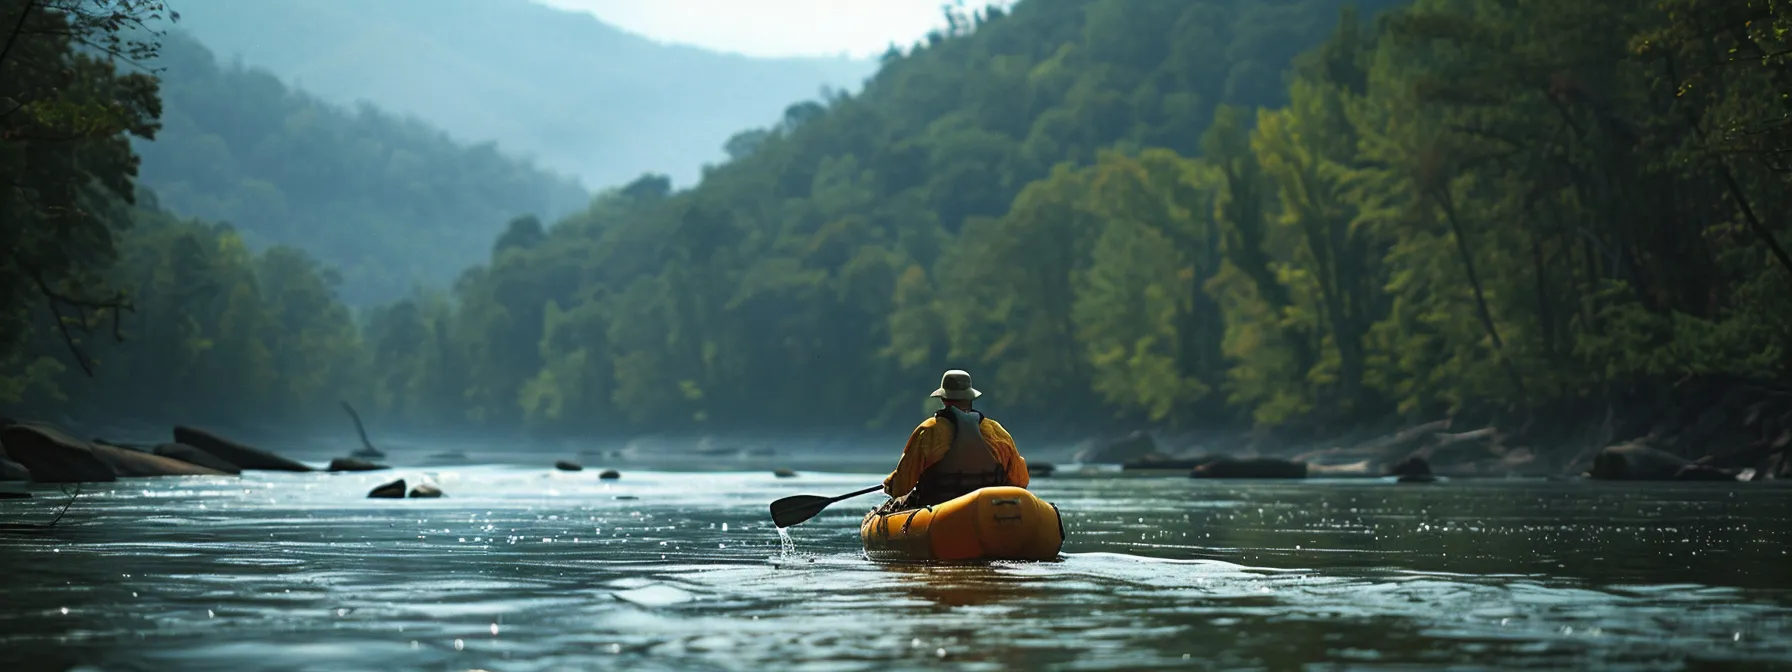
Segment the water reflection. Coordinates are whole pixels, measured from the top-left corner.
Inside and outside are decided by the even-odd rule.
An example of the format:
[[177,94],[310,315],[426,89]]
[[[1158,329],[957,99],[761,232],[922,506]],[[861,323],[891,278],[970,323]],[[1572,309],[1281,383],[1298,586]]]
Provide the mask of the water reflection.
[[[863,511],[844,504],[792,530],[789,550],[764,518],[764,503],[794,491],[843,492],[858,488],[866,476],[809,472],[794,486],[761,474],[630,473],[620,481],[523,469],[475,467],[438,471],[449,498],[369,502],[361,495],[384,475],[286,474],[123,482],[91,488],[53,533],[0,537],[0,669],[66,668],[80,663],[109,668],[208,669],[291,663],[322,668],[896,669],[933,668],[1095,669],[1177,667],[1295,667],[1313,663],[1514,667],[1662,666],[1687,661],[1792,661],[1792,489],[1459,482],[1421,489],[1378,483],[1229,483],[1166,479],[1043,479],[1035,487],[1064,510],[1069,537],[1063,562],[938,566],[869,563],[860,554],[856,524]],[[37,520],[62,503],[51,488],[37,500],[6,502],[0,519]]]
[[985,564],[933,567],[920,565],[890,564],[880,566],[883,571],[895,577],[904,594],[933,604],[935,612],[957,607],[986,606],[1001,604],[1043,604],[1050,591],[1040,578],[1004,572],[999,565]]

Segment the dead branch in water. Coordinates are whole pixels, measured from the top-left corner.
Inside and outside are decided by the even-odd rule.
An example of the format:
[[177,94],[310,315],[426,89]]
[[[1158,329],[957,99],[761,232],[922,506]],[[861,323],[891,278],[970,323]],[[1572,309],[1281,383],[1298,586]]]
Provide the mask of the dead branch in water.
[[71,494],[64,485],[62,492],[70,497],[59,510],[52,520],[47,523],[0,523],[0,532],[38,532],[54,529],[81,493],[83,484],[77,482]]

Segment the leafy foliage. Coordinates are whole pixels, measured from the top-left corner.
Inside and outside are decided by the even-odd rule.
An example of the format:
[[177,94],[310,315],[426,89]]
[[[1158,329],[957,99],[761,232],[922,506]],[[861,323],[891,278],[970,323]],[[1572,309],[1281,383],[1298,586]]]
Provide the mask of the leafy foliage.
[[[251,263],[224,232],[189,255],[235,281],[207,300],[244,308],[189,320],[195,336],[176,341],[223,371],[263,372],[235,382],[298,403],[330,377],[319,343],[356,368],[381,412],[420,425],[455,423],[585,433],[614,429],[907,424],[944,367],[971,369],[994,411],[1040,429],[1102,422],[1335,426],[1390,414],[1497,413],[1576,408],[1627,386],[1699,375],[1784,376],[1790,363],[1792,270],[1779,241],[1791,226],[1792,186],[1771,145],[1738,140],[1785,117],[1792,86],[1772,56],[1746,62],[1724,57],[1745,38],[1772,54],[1792,8],[1771,2],[1416,0],[1368,26],[1335,2],[1026,0],[1012,12],[959,18],[914,54],[892,53],[863,94],[795,108],[779,126],[742,134],[699,187],[678,193],[654,175],[607,193],[553,226],[512,218],[484,263],[464,273],[449,296],[422,292],[370,312],[358,340],[303,281],[302,263],[269,252]],[[51,363],[19,370],[8,390],[42,389],[60,378]],[[278,325],[314,335],[249,345],[231,338]],[[1694,18],[1721,31],[1683,31]]]

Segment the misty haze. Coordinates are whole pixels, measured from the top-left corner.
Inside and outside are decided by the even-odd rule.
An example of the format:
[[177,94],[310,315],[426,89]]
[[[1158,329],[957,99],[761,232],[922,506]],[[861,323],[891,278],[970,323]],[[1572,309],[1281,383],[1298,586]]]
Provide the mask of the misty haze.
[[0,669],[1094,669],[1355,667],[1621,669],[1792,665],[1792,194],[1792,5],[1764,0],[915,0],[638,0],[0,0],[0,576]]

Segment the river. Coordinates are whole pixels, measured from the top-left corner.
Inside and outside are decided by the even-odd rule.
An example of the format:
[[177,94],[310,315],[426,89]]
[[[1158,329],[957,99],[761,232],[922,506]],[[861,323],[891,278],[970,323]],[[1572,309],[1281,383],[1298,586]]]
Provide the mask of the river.
[[[509,465],[432,468],[447,497],[431,500],[368,500],[372,486],[419,470],[346,474],[249,473],[240,478],[188,477],[88,485],[55,531],[0,536],[0,669],[316,669],[739,669],[763,670],[1271,668],[1445,666],[1672,669],[1707,662],[1792,663],[1792,490],[1773,484],[1623,484],[1505,480],[1400,486],[1386,481],[1218,482],[1171,477],[1041,477],[1032,488],[1064,510],[1068,539],[1061,562],[941,567],[875,565],[860,556],[856,521],[878,498],[848,500],[795,529],[786,549],[765,515],[768,501],[789,494],[840,494],[877,482],[871,474],[817,473],[624,471],[622,479]],[[66,500],[54,486],[33,486],[34,500],[0,502],[0,522],[47,521]]]

